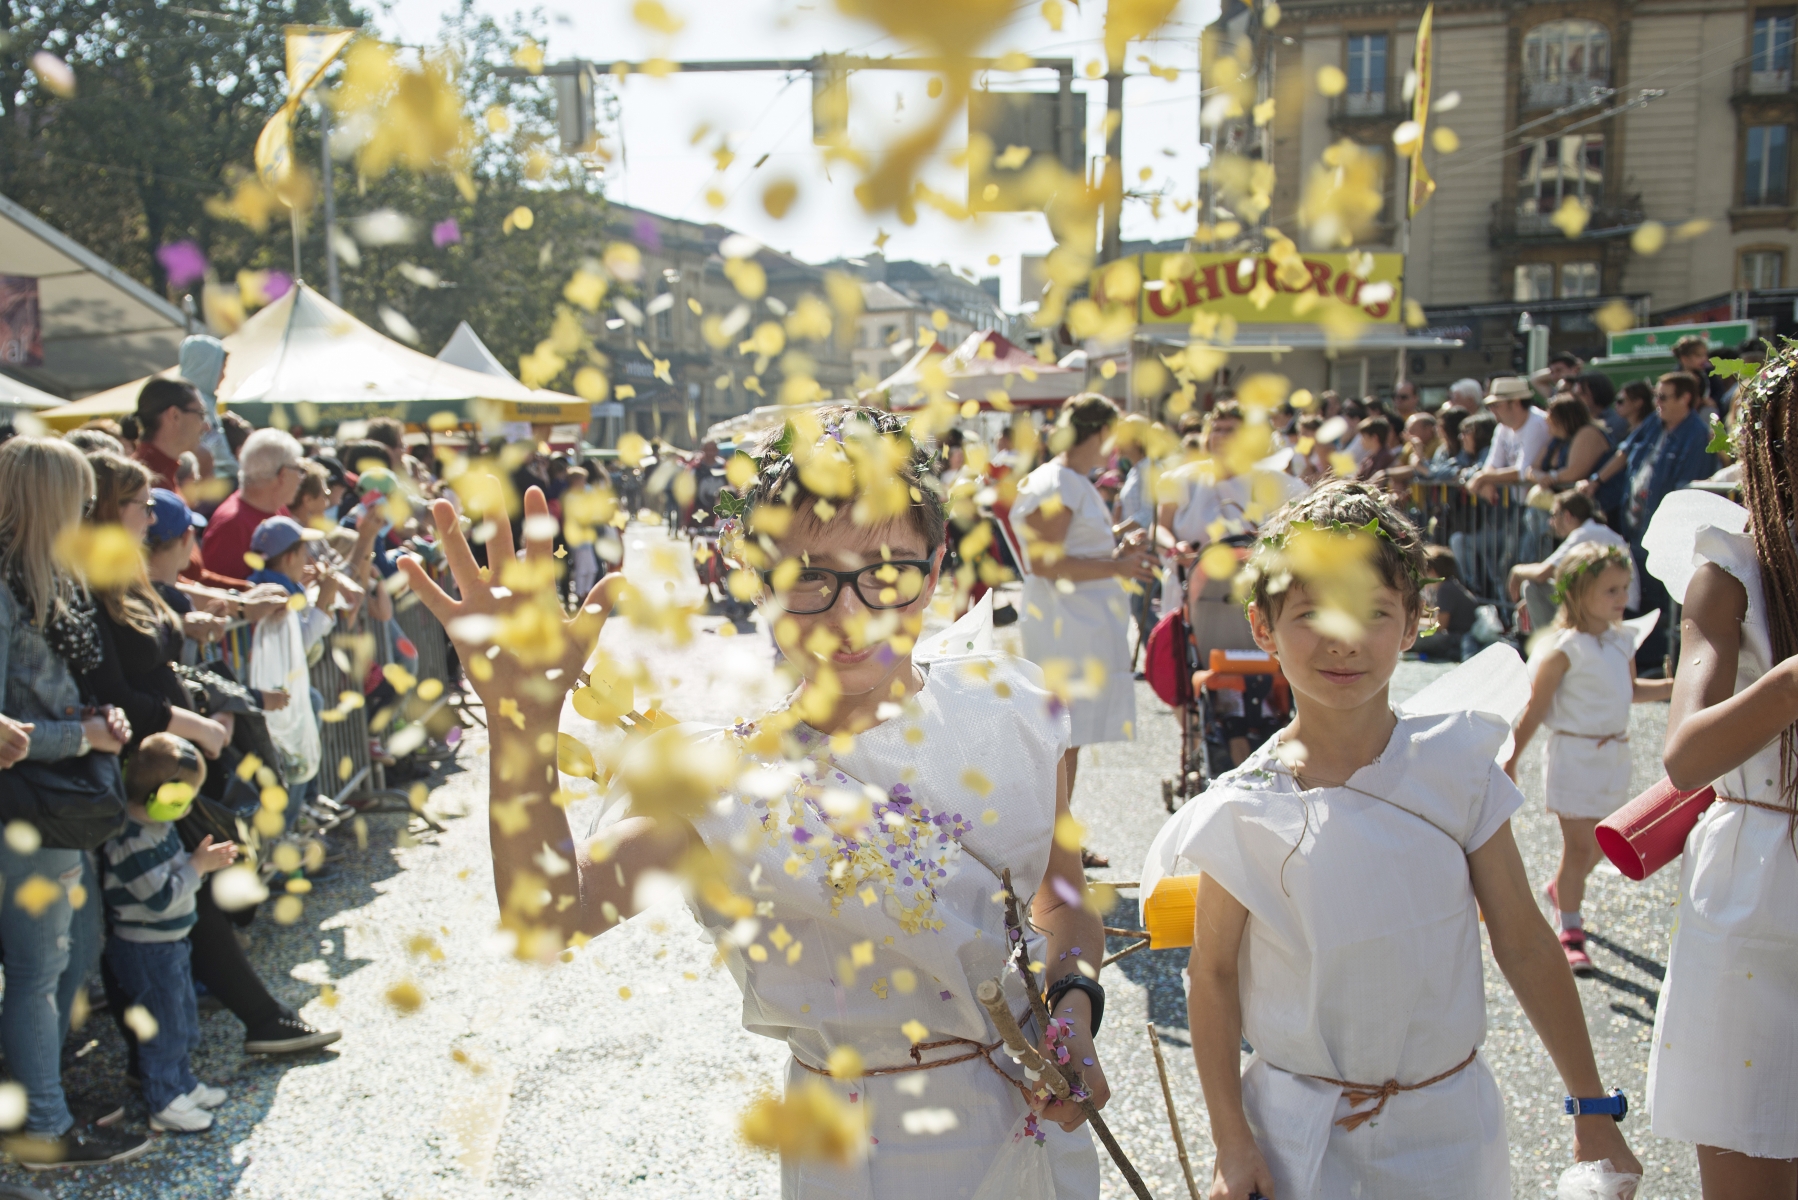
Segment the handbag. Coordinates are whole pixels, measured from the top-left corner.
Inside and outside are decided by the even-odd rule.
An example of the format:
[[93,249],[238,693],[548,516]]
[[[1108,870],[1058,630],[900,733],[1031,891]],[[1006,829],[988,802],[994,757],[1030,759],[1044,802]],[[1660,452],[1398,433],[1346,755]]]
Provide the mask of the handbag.
[[1193,698],[1192,676],[1187,653],[1190,633],[1184,607],[1180,606],[1161,618],[1152,629],[1146,642],[1143,662],[1145,679],[1157,697],[1170,706],[1178,708],[1189,704]]
[[25,820],[38,829],[45,847],[56,849],[92,850],[123,830],[126,820],[126,794],[117,755],[92,750],[87,754],[53,762],[25,759],[0,772],[0,821]]
[[1713,786],[1687,791],[1678,790],[1665,777],[1599,823],[1594,834],[1602,851],[1627,879],[1638,882],[1655,873],[1684,851],[1685,841],[1704,811],[1718,798]]

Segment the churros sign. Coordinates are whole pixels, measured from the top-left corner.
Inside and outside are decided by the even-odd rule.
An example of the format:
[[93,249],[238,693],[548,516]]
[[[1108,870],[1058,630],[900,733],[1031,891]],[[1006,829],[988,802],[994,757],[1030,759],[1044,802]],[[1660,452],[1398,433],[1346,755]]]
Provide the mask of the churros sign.
[[[1140,255],[1140,272],[1145,284],[1138,296],[1138,319],[1141,324],[1186,324],[1199,315],[1230,316],[1240,323],[1311,323],[1324,316],[1322,301],[1352,305],[1366,321],[1398,323],[1402,309],[1402,255],[1376,253],[1365,279],[1354,272],[1349,254],[1322,253],[1301,255],[1302,279],[1289,263],[1285,270],[1265,255],[1198,253],[1176,255],[1153,253]],[[1100,268],[1093,276],[1094,298],[1105,307],[1103,290],[1106,268]]]

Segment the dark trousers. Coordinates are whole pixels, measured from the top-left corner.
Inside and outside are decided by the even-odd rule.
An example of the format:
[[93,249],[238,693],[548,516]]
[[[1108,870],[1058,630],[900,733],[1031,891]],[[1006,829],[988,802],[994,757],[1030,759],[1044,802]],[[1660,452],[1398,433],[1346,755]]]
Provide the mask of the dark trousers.
[[196,1000],[189,967],[190,949],[185,938],[167,942],[133,942],[114,934],[106,945],[103,960],[131,1003],[146,1008],[157,1024],[156,1036],[138,1046],[138,1073],[150,1112],[157,1113],[198,1086],[191,1068],[191,1055],[199,1040]]
[[[248,1030],[255,1030],[286,1014],[286,1008],[267,991],[236,937],[232,918],[214,904],[209,886],[203,886],[197,895],[196,924],[189,932],[192,977],[240,1019]],[[122,1023],[122,1015],[129,1002],[109,964],[103,961],[103,980],[113,1018],[118,1022],[134,1067],[139,1061],[139,1049],[134,1035]]]

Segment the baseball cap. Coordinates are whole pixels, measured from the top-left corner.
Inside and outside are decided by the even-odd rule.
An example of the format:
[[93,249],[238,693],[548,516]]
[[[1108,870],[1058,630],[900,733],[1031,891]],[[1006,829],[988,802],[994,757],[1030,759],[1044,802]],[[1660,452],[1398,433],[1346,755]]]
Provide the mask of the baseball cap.
[[208,520],[191,510],[179,494],[171,490],[153,487],[150,501],[151,523],[148,534],[150,540],[160,543],[174,542],[190,529],[205,529]]
[[302,541],[321,540],[324,535],[319,531],[304,528],[291,517],[278,515],[265,520],[257,526],[251,537],[250,550],[267,560],[271,560],[287,552]]

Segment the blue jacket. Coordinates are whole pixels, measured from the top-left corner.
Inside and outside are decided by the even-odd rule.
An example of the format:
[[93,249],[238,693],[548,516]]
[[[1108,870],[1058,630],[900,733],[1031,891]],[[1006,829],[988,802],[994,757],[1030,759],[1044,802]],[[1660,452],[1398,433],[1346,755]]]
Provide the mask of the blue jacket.
[[76,756],[82,738],[81,715],[83,703],[77,682],[65,661],[52,650],[40,631],[29,622],[10,588],[0,581],[0,678],[4,678],[4,714],[16,721],[34,724],[27,758],[54,762]]
[[[1716,457],[1704,450],[1710,439],[1708,423],[1701,414],[1693,412],[1676,426],[1645,436],[1639,458],[1632,452],[1629,515],[1631,541],[1638,544],[1663,499],[1671,492],[1694,480],[1706,478],[1716,471]],[[1647,422],[1637,433],[1644,433],[1648,428]]]

